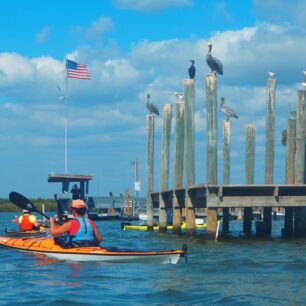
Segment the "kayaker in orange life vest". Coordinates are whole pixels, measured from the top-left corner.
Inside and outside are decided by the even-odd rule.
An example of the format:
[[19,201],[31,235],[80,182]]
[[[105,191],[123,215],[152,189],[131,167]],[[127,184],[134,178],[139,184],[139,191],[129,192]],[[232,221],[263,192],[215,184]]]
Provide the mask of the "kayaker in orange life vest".
[[35,230],[39,230],[39,229],[41,225],[37,220],[35,216],[31,214],[32,213],[28,210],[24,209],[23,212],[24,214],[18,218],[19,227],[21,231],[28,231]]
[[80,199],[72,200],[72,204],[71,206],[74,219],[72,219],[60,226],[55,226],[54,218],[50,218],[50,233],[54,236],[59,236],[65,234],[65,237],[54,237],[57,238],[65,238],[61,240],[59,239],[56,241],[62,244],[64,242],[67,246],[72,245],[89,246],[96,245],[102,241],[102,237],[99,231],[93,221],[89,219],[85,216],[87,209],[84,201]]

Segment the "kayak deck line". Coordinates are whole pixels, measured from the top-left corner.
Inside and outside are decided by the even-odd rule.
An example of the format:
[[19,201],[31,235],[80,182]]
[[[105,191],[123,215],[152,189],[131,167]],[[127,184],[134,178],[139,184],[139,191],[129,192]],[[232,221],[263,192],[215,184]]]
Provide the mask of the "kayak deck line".
[[183,247],[182,249],[161,251],[148,251],[126,250],[115,250],[109,249],[99,246],[95,246],[71,248],[63,248],[55,243],[53,238],[18,238],[0,237],[0,245],[1,245],[7,248],[14,249],[25,252],[45,254],[44,255],[61,260],[80,261],[99,261],[122,262],[126,262],[130,261],[137,262],[145,262],[168,263],[176,264],[180,258],[187,256],[187,247]]

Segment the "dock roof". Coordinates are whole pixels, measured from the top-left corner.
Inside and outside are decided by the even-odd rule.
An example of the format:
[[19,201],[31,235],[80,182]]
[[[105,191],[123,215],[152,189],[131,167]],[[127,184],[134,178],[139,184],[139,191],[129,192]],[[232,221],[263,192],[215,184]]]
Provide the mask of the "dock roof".
[[55,174],[53,173],[48,175],[48,182],[55,182],[59,183],[66,182],[87,182],[93,179],[93,176],[87,175],[69,174]]

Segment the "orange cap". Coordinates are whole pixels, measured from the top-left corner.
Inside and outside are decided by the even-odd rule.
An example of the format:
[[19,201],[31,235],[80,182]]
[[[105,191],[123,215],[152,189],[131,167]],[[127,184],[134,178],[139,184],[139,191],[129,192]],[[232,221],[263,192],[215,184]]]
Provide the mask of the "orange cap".
[[82,208],[86,206],[84,201],[80,199],[75,199],[77,200],[73,200],[72,203],[71,207],[74,208]]

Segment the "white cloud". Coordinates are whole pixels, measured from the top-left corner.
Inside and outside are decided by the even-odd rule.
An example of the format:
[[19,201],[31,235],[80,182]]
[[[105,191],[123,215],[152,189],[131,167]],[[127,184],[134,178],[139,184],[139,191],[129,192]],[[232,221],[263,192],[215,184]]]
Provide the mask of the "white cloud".
[[225,21],[231,22],[233,19],[233,18],[229,13],[225,3],[223,2],[216,2],[214,5],[212,14],[215,18],[219,18]]
[[36,34],[35,38],[37,43],[42,44],[48,39],[50,35],[52,30],[51,27],[44,27],[40,32]]
[[[146,128],[146,94],[150,92],[153,104],[156,104],[162,113],[163,103],[174,103],[174,99],[161,91],[183,91],[183,79],[187,77],[190,58],[195,59],[197,71],[196,78],[196,97],[195,114],[196,140],[201,144],[196,144],[198,163],[205,164],[205,137],[206,123],[204,75],[210,71],[204,60],[207,52],[207,40],[202,39],[190,41],[174,39],[166,41],[142,41],[132,46],[130,54],[122,55],[116,45],[115,52],[111,52],[112,48],[103,49],[100,58],[98,49],[93,50],[90,46],[82,46],[67,55],[78,62],[87,64],[92,77],[90,81],[69,80],[69,134],[71,147],[78,151],[79,144],[90,147],[89,154],[102,154],[106,146],[113,147],[122,146],[119,151],[124,151],[133,141],[133,147],[141,148],[136,154],[145,155]],[[272,70],[279,73],[277,88],[276,121],[276,151],[281,152],[281,132],[286,126],[289,102],[294,110],[297,98],[295,83],[302,80],[302,71],[305,67],[306,41],[302,30],[284,25],[259,24],[255,27],[217,33],[208,39],[213,42],[213,54],[222,60],[224,67],[224,76],[218,76],[218,102],[223,95],[227,98],[229,106],[237,112],[239,119],[232,122],[232,134],[233,166],[242,162],[244,158],[245,126],[250,123],[256,124],[256,165],[263,165],[265,136],[266,89],[267,71]],[[62,158],[65,116],[64,118],[65,105],[59,102],[56,83],[63,87],[65,75],[64,62],[48,57],[27,58],[15,53],[0,53],[0,85],[1,99],[0,136],[4,141],[0,144],[1,150],[5,150],[9,141],[11,151],[20,151],[26,144],[26,138],[32,145],[26,150],[40,151],[49,149],[53,146],[58,158]],[[162,116],[155,119],[156,153],[159,157],[162,125]],[[218,113],[219,141],[219,151],[222,144],[222,128],[223,114]],[[234,174],[232,180],[243,182],[242,175]],[[277,162],[282,163],[284,156],[276,156]],[[78,155],[75,160],[82,159]]]
[[291,24],[295,24],[302,27],[306,27],[306,20],[305,16],[306,6],[306,2],[303,0],[268,0],[264,1],[260,0],[254,0],[254,5],[255,13],[258,19],[270,22],[290,22]]
[[126,9],[147,12],[154,12],[163,10],[168,8],[175,7],[187,7],[192,5],[193,1],[191,0],[113,0],[113,5],[118,8],[122,9]]
[[83,35],[84,39],[98,41],[102,39],[104,34],[108,32],[110,32],[114,30],[114,24],[112,18],[107,16],[102,16],[98,19],[93,21],[88,27],[84,27],[76,26],[71,29],[72,33],[79,35]]
[[86,38],[91,40],[95,40],[100,38],[102,37],[104,33],[108,32],[113,31],[114,27],[114,25],[112,19],[113,18],[101,16],[98,20],[97,20],[93,22],[85,32],[86,34]]

